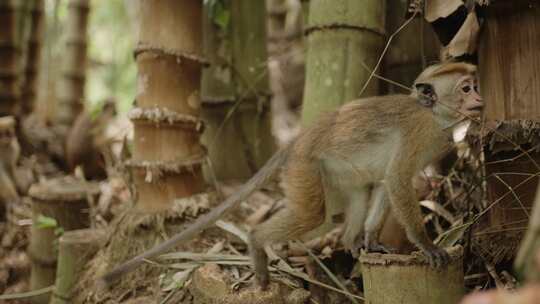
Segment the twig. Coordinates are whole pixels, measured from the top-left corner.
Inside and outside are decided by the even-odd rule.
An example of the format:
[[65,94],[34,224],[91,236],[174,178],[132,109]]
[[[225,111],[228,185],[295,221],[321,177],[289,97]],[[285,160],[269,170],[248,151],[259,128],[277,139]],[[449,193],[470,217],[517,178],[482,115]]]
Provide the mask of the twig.
[[55,291],[55,287],[56,286],[52,285],[47,287],[27,292],[21,293],[2,295],[0,295],[0,300],[11,300],[28,298],[45,294]]
[[363,301],[364,299],[363,297],[346,292],[340,289],[326,284],[314,279],[310,278],[307,274],[290,269],[271,267],[275,270],[281,271],[283,272],[302,279],[308,282],[319,286],[336,292],[341,294],[355,298]]
[[522,208],[523,212],[527,215],[527,218],[530,218],[530,214],[529,213],[526,209],[523,203],[515,192],[512,187],[501,178],[500,178],[498,174],[495,173],[494,176],[502,183],[506,186],[508,190],[512,193],[514,197],[518,202]]
[[485,265],[486,268],[488,272],[493,279],[498,290],[499,289],[503,289],[504,287],[504,285],[501,280],[499,275],[497,273],[495,267],[491,264],[486,262]]
[[[375,75],[375,71],[379,69],[381,63],[394,37],[402,30],[416,17],[417,13],[416,10],[411,16],[411,17],[404,22],[389,38],[380,56],[376,65],[371,72],[369,77],[364,84],[358,95],[358,96],[362,96],[362,95],[369,84],[371,80],[374,76]],[[365,65],[367,68],[367,65],[361,61],[362,65]]]
[[222,220],[218,220],[215,225],[223,230],[224,230],[232,234],[237,236],[239,238],[245,243],[247,244],[248,242],[248,237],[247,233],[238,227],[234,224],[230,222],[227,222]]
[[354,297],[353,298],[352,293],[350,293],[346,287],[320,260],[303,242],[299,241],[297,241],[297,242],[317,263],[325,272],[332,280],[344,293],[353,303],[358,304],[359,304],[358,300]]

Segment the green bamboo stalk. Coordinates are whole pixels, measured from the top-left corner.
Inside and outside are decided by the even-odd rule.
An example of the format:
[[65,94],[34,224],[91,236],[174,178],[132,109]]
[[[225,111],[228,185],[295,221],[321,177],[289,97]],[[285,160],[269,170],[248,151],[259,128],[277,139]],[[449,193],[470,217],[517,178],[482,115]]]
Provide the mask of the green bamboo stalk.
[[84,108],[83,100],[85,96],[84,88],[85,88],[87,57],[87,31],[90,5],[89,0],[69,0],[68,7],[67,19],[65,27],[65,50],[62,62],[62,77],[58,91],[58,104],[56,116],[59,123],[66,128],[70,127],[73,123],[77,116]]
[[306,126],[313,122],[319,114],[333,110],[343,103],[362,97],[377,95],[379,91],[379,83],[373,78],[361,97],[359,92],[369,78],[371,70],[365,69],[364,65],[372,69],[376,64],[383,47],[385,31],[385,5],[386,1],[374,0],[359,1],[355,0],[311,0],[309,10],[309,22],[306,30],[308,47],[306,63],[306,83],[304,93],[304,104],[302,114],[302,124]]
[[[209,157],[213,165],[216,176],[220,179],[245,179],[257,171],[274,152],[275,146],[270,127],[269,94],[266,41],[266,9],[264,1],[237,0],[239,1],[223,1],[224,12],[230,15],[230,21],[226,24],[217,25],[215,18],[206,13],[204,25],[205,35],[205,52],[211,63],[210,67],[204,70],[202,84],[203,118],[207,124],[202,140],[209,150]],[[206,169],[206,176],[210,174]]]

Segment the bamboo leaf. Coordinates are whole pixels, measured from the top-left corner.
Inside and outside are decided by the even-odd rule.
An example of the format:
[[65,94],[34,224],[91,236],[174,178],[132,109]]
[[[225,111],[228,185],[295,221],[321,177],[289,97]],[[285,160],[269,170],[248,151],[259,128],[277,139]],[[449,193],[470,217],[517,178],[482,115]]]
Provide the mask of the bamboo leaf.
[[58,224],[55,218],[45,216],[40,214],[37,219],[37,223],[36,223],[38,228],[41,229],[57,228],[58,226]]

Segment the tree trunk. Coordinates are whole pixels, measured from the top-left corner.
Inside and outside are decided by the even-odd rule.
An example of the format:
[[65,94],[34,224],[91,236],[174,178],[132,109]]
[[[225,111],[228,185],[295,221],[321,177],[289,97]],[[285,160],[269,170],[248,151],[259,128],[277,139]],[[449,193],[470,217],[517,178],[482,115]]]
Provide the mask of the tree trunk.
[[199,142],[202,124],[199,118],[200,107],[199,90],[201,67],[204,62],[201,49],[202,43],[202,1],[188,1],[162,0],[160,1],[136,1],[138,20],[138,41],[135,51],[136,62],[138,69],[138,86],[136,100],[137,107],[131,111],[130,117],[134,124],[134,135],[133,158],[129,163],[137,190],[137,207],[139,211],[155,212],[168,209],[175,198],[190,196],[203,190],[204,184],[200,167],[205,157],[205,152]]
[[21,45],[19,40],[19,14],[23,6],[23,1],[15,0],[1,0],[0,3],[0,116],[13,115],[14,117],[17,113],[17,106],[21,93],[20,65],[21,53]]
[[66,24],[64,28],[65,32],[65,47],[64,54],[61,58],[62,62],[62,78],[57,92],[58,102],[56,117],[57,121],[65,129],[61,133],[66,133],[68,128],[72,125],[75,119],[84,108],[85,86],[87,59],[87,35],[88,17],[90,8],[89,0],[69,0]]
[[493,264],[513,258],[530,216],[532,205],[539,180],[535,175],[540,169],[540,154],[536,148],[540,142],[540,88],[540,57],[538,51],[540,47],[540,7],[529,0],[518,0],[510,4],[504,1],[497,1],[488,6],[486,13],[486,21],[480,37],[479,56],[479,73],[481,77],[480,89],[486,104],[485,115],[488,133],[483,137],[487,179],[487,204],[496,203],[489,209],[488,218],[476,230],[482,230],[482,235],[474,239],[479,246],[478,252]]
[[51,14],[45,16],[45,27],[43,59],[42,67],[43,76],[40,80],[38,93],[38,102],[34,106],[38,117],[43,121],[52,122],[57,119],[57,110],[59,106],[57,98],[59,89],[56,84],[61,80],[62,64],[58,64],[61,59],[63,54],[59,54],[57,45],[60,45],[62,41],[62,25],[59,19],[61,5],[60,1],[54,1]]
[[[377,95],[379,91],[379,85],[377,79],[373,78],[365,90],[361,92],[369,78],[371,70],[375,67],[383,47],[385,31],[385,23],[386,1],[374,0],[361,1],[351,0],[310,0],[309,23],[306,30],[308,47],[306,63],[306,79],[302,117],[302,125],[309,125],[321,113],[331,111],[346,102],[363,97]],[[366,64],[369,70],[362,65]]]
[[37,97],[39,71],[41,64],[41,53],[44,31],[44,4],[45,0],[33,0],[30,12],[31,17],[29,31],[26,54],[25,74],[21,100],[21,110],[23,115],[27,115],[33,111]]
[[205,13],[205,52],[212,65],[204,70],[202,84],[203,118],[207,125],[203,138],[204,145],[208,147],[209,156],[218,179],[246,179],[256,172],[274,152],[275,146],[270,127],[271,120],[270,116],[266,40],[266,10],[264,1],[238,0],[234,1],[225,1],[226,10],[230,11],[230,23],[219,26]]
[[[387,53],[384,59],[384,76],[408,87],[410,87],[416,78],[429,62],[437,61],[440,49],[440,44],[430,25],[422,18],[419,16],[413,20],[395,36],[391,43]],[[406,16],[407,12],[407,0],[392,0],[387,7],[387,22],[386,26],[387,34],[390,35],[397,31],[407,20]],[[386,94],[397,94],[395,93],[409,94],[409,92],[403,89],[388,83],[384,82],[382,86]]]

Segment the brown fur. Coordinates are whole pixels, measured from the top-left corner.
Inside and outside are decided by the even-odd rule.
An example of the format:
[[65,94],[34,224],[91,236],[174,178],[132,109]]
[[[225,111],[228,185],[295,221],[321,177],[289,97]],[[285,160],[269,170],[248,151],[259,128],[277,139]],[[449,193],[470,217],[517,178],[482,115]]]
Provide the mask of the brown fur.
[[88,112],[82,112],[76,119],[66,138],[65,151],[66,158],[69,170],[72,171],[78,166],[82,166],[85,177],[89,179],[103,179],[107,177],[106,167],[102,153],[102,148],[99,142],[107,125],[114,116],[116,112],[114,104],[111,102],[106,104],[102,112],[94,121]]
[[325,222],[325,217],[329,207],[342,201],[347,205],[344,241],[351,250],[357,235],[363,234],[363,222],[367,222],[365,241],[369,249],[375,248],[381,224],[390,204],[399,222],[406,228],[408,238],[425,253],[433,264],[442,265],[447,261],[448,254],[431,243],[424,230],[422,218],[412,185],[412,177],[425,166],[443,155],[451,146],[451,126],[464,117],[458,111],[465,110],[474,112],[455,89],[461,76],[473,74],[474,66],[453,63],[449,65],[432,66],[421,74],[422,81],[433,84],[440,99],[431,107],[422,106],[419,101],[419,92],[414,91],[410,96],[400,95],[362,99],[346,104],[336,111],[322,115],[312,126],[302,131],[299,137],[284,150],[277,153],[238,193],[198,220],[184,231],[156,247],[121,265],[104,277],[104,282],[109,283],[124,273],[133,269],[146,258],[154,257],[175,245],[192,237],[215,221],[225,212],[259,188],[283,166],[283,185],[288,203],[286,207],[264,223],[254,228],[250,235],[250,249],[254,264],[256,277],[261,287],[265,288],[269,280],[264,244],[301,238]]
[[[406,228],[409,239],[425,252],[433,265],[444,265],[447,261],[447,254],[432,244],[424,230],[421,212],[416,200],[411,177],[430,163],[445,155],[451,147],[451,129],[441,125],[441,121],[450,124],[461,119],[459,112],[449,111],[447,107],[459,110],[463,107],[459,98],[445,98],[432,108],[421,106],[413,92],[412,96],[400,95],[369,98],[351,102],[341,107],[338,111],[324,115],[310,128],[303,131],[293,146],[283,177],[284,189],[289,205],[265,223],[255,228],[251,234],[250,247],[255,266],[256,277],[260,286],[266,287],[269,280],[264,249],[264,244],[280,241],[299,239],[305,234],[321,225],[325,218],[325,191],[347,192],[346,188],[329,189],[322,181],[322,174],[320,164],[329,155],[336,155],[355,166],[353,159],[347,160],[349,156],[389,140],[386,136],[388,130],[397,130],[400,135],[400,147],[395,156],[391,158],[382,180],[394,213],[399,222]],[[459,63],[452,63],[445,65],[433,66],[420,75],[422,81],[431,82],[439,78],[450,81],[445,90],[453,90],[457,77],[474,74],[475,66]],[[331,176],[333,183],[339,185],[347,182],[342,181],[358,179],[358,187],[365,187],[361,178],[372,179],[370,170],[359,167],[348,171],[340,172]],[[381,210],[382,215],[366,230],[366,246],[377,246],[377,240],[386,212]],[[439,96],[453,96],[457,94],[453,92],[437,92]],[[349,204],[367,204],[367,202],[348,201]],[[365,210],[357,216],[365,216]],[[350,221],[358,220],[363,221],[365,219],[357,218]],[[367,179],[368,183],[377,181]],[[353,248],[354,244],[347,244]]]

